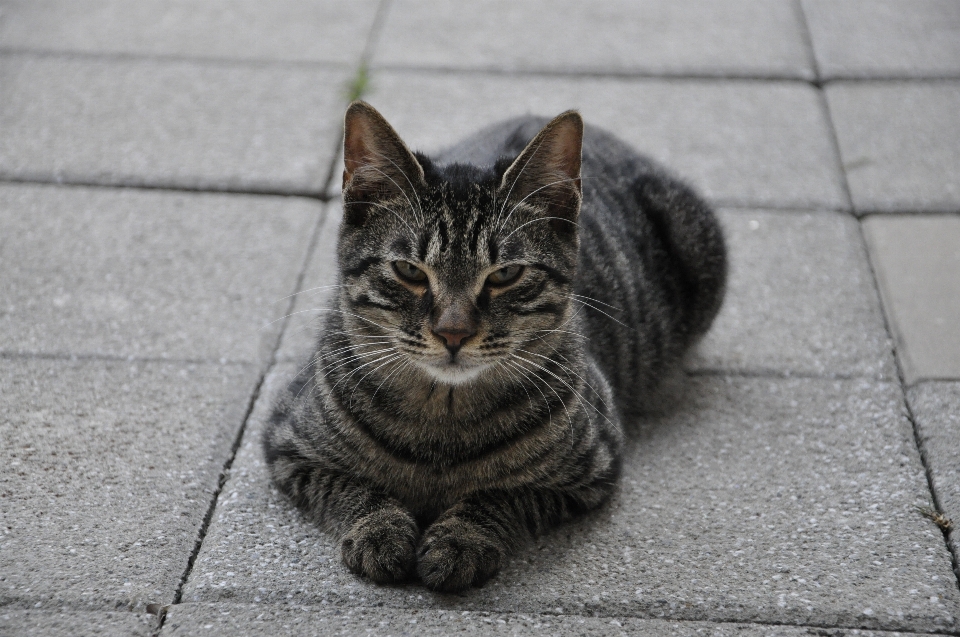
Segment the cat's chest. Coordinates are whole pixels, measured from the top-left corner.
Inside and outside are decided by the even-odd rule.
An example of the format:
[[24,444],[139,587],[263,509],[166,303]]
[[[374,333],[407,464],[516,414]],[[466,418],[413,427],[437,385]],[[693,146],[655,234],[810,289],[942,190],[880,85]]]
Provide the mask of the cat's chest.
[[359,462],[352,464],[363,480],[392,494],[418,515],[429,516],[431,511],[442,511],[469,494],[492,489],[512,489],[543,480],[544,476],[558,473],[554,464],[571,442],[567,439],[569,428],[547,426],[530,434],[507,440],[477,456],[454,462],[435,462],[413,459],[399,455],[370,437],[368,432],[358,432],[358,438],[362,440]]

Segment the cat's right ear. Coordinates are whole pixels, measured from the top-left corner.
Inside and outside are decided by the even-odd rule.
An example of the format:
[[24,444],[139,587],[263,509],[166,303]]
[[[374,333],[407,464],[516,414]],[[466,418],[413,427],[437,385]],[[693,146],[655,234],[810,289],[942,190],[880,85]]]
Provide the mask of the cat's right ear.
[[561,236],[576,238],[577,224],[582,196],[581,173],[583,129],[583,120],[577,111],[567,111],[554,118],[533,138],[504,174],[500,187],[506,201],[514,202],[514,206],[527,202],[533,203],[539,201],[546,212],[551,227]]
[[355,101],[346,110],[344,126],[344,165],[342,190],[344,202],[344,217],[347,224],[362,225],[366,219],[371,203],[377,200],[402,195],[414,200],[414,192],[418,186],[424,185],[424,172],[418,161],[396,132],[377,110],[363,101]]

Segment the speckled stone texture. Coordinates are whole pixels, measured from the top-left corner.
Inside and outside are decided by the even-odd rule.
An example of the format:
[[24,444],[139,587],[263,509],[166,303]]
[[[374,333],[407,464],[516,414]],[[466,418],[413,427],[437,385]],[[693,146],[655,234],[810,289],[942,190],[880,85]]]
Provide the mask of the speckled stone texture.
[[293,307],[276,356],[281,361],[305,361],[315,350],[320,323],[324,315],[328,299],[337,294],[337,245],[339,225],[342,219],[342,207],[340,202],[326,204],[324,217],[318,240],[305,269],[301,288],[296,295]]
[[[494,636],[589,637],[805,637],[817,633],[802,627],[726,624],[617,617],[594,617],[472,611],[375,608],[349,608],[342,611],[327,608],[290,605],[244,604],[185,604],[176,606],[168,616],[160,637],[186,637],[215,634],[242,634],[249,637],[273,637],[281,625],[284,634],[299,637],[322,637],[376,635],[380,637],[470,635]],[[860,637],[879,637],[890,634],[870,631],[843,632]],[[827,636],[835,633],[822,631]]]
[[955,555],[960,556],[960,381],[945,382],[926,382],[910,389],[907,394],[919,431],[923,450],[938,499],[948,520],[952,522],[949,539]]
[[811,56],[802,35],[801,17],[793,3],[756,0],[598,0],[588,3],[567,0],[542,3],[487,0],[465,3],[454,0],[427,3],[410,0],[394,1],[375,51],[374,64],[385,65],[469,69],[529,70],[706,75],[741,75],[813,78]]
[[956,81],[914,82],[837,82],[828,84],[825,93],[836,131],[841,155],[855,209],[860,212],[958,212],[960,208],[960,138],[960,82]]
[[689,368],[786,375],[863,376],[894,381],[897,375],[888,336],[857,222],[846,213],[746,210],[721,210],[719,214],[728,244],[730,267],[728,289],[721,312],[688,363]]
[[331,539],[304,521],[270,485],[259,446],[270,397],[297,371],[296,365],[285,365],[268,378],[184,593],[184,602],[251,602],[418,608],[623,616],[921,630],[953,629],[960,598],[940,531],[914,508],[928,498],[924,476],[897,386],[881,382],[704,377],[689,380],[673,414],[638,425],[628,450],[621,490],[608,506],[529,545],[486,587],[457,596],[436,595],[419,586],[391,587],[373,585],[347,572]]
[[0,85],[4,86],[0,109],[0,178],[79,183],[295,193],[320,193],[325,185],[341,134],[341,119],[349,70],[334,67],[294,66],[279,68],[263,65],[121,57],[112,59],[8,54],[0,56]]
[[354,0],[348,3],[331,0],[273,0],[266,2],[255,0],[197,0],[173,2],[157,0],[6,0],[3,5],[3,18],[0,22],[0,47],[38,51],[72,52],[299,62],[320,61],[349,64],[358,62],[377,9],[377,0]]
[[289,198],[7,184],[0,186],[0,272],[0,352],[73,355],[96,355],[265,362],[276,344],[282,322],[270,323],[284,315],[305,257],[307,244],[322,207],[312,200]]
[[148,603],[171,603],[223,469],[259,376],[253,366],[75,360],[0,359],[0,507],[4,527],[0,539],[0,604],[18,608],[129,609],[143,611]]
[[438,150],[488,124],[527,112],[552,117],[567,109],[579,108],[586,122],[610,130],[639,150],[661,161],[696,186],[712,201],[733,205],[842,209],[848,206],[841,184],[840,168],[821,100],[815,89],[802,83],[695,80],[675,80],[518,76],[478,74],[457,75],[380,71],[371,74],[371,90],[365,99],[378,108],[411,147],[427,151]]
[[960,3],[950,0],[802,0],[821,76],[826,79],[841,78],[898,77],[907,78],[930,77],[960,77]]
[[[959,531],[944,534],[928,513],[933,505],[960,525],[960,330],[956,223],[960,203],[960,4],[953,0],[615,0],[534,2],[501,0],[0,0],[0,386],[0,637],[247,635],[658,635],[731,637],[960,634]],[[491,123],[528,112],[550,117],[572,107],[677,173],[717,207],[730,244],[730,291],[716,323],[644,421],[630,421],[626,468],[617,493],[605,507],[526,545],[486,587],[455,596],[435,595],[418,584],[378,587],[347,572],[331,539],[306,522],[269,483],[259,441],[273,398],[313,350],[322,307],[335,292],[343,111],[356,90],[381,111],[413,148],[433,152]]]
[[3,607],[0,611],[0,635],[22,637],[152,637],[157,623],[157,617],[144,613],[135,613],[120,611],[113,612],[73,611],[19,610]]
[[897,339],[897,352],[907,385],[926,379],[960,379],[960,259],[960,215],[922,215],[896,216],[878,215],[865,219],[863,226],[887,315]]

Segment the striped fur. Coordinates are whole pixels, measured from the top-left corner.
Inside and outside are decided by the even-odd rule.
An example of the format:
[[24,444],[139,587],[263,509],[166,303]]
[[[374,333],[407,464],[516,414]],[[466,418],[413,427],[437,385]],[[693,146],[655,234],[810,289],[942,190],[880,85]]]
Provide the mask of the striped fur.
[[[642,408],[646,396],[712,322],[723,297],[726,267],[723,239],[712,211],[688,189],[605,132],[583,127],[578,114],[568,112],[551,121],[526,116],[487,129],[433,158],[410,153],[390,126],[369,106],[357,102],[348,109],[345,140],[344,215],[338,251],[341,288],[325,317],[316,355],[275,407],[265,439],[265,455],[275,482],[311,520],[340,538],[343,560],[352,571],[383,583],[417,576],[432,589],[454,591],[481,584],[496,573],[518,543],[603,502],[613,490],[620,463],[621,415]],[[474,331],[455,352],[437,330],[445,315]],[[488,276],[511,264],[523,267],[517,280],[500,287]],[[427,277],[418,284],[398,273],[396,262],[412,264]]]

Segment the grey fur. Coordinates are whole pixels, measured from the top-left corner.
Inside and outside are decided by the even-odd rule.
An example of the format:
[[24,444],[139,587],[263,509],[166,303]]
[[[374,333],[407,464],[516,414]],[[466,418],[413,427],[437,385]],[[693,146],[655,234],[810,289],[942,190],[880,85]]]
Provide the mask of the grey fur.
[[[619,469],[622,415],[636,411],[694,341],[707,330],[722,302],[726,273],[725,245],[714,214],[692,191],[609,134],[583,125],[578,115],[568,112],[551,121],[527,116],[489,127],[432,159],[410,153],[386,122],[369,106],[356,102],[347,113],[345,215],[338,247],[341,290],[326,316],[315,356],[276,407],[263,445],[275,483],[315,522],[341,538],[343,559],[352,571],[386,583],[416,575],[431,588],[453,592],[488,580],[522,539],[599,505],[610,495]],[[516,281],[499,288],[487,275],[512,262],[523,267]],[[421,282],[404,279],[393,264],[408,261],[430,277]],[[582,183],[579,173],[582,130]]]

